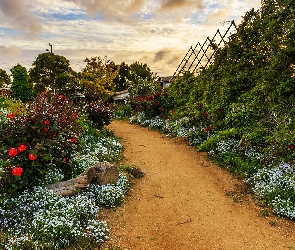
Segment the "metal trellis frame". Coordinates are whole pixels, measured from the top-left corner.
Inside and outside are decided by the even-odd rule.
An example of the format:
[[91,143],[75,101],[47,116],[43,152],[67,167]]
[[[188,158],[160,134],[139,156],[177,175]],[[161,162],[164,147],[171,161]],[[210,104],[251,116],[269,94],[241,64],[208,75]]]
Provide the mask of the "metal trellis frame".
[[230,21],[230,25],[229,26],[223,35],[222,34],[219,29],[218,29],[211,40],[208,36],[202,45],[199,41],[194,48],[191,46],[174,73],[172,79],[174,79],[178,77],[185,72],[191,72],[195,74],[199,74],[202,69],[206,68],[212,64],[214,60],[214,57],[218,49],[221,48],[227,44],[227,37],[231,34],[229,34],[233,27],[235,32],[237,28],[234,21]]

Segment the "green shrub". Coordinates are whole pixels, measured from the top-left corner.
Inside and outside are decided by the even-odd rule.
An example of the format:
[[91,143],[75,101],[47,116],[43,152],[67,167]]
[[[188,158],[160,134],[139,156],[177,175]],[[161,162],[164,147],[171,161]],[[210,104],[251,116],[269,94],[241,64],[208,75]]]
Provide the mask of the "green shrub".
[[26,68],[18,64],[17,66],[13,67],[12,72],[13,80],[11,86],[11,92],[13,97],[20,100],[24,102],[26,102],[33,99],[34,95],[32,86],[29,85],[28,80],[29,79]]

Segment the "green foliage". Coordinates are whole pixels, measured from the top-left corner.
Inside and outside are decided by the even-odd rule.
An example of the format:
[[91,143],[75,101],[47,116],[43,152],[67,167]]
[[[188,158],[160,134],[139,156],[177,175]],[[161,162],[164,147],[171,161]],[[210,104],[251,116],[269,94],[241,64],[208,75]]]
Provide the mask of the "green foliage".
[[20,100],[16,100],[5,97],[0,97],[0,110],[2,107],[2,114],[3,116],[3,111],[5,111],[9,113],[11,112],[15,114],[16,115],[18,115],[25,112],[25,104]]
[[[175,109],[179,109],[181,112],[181,109],[187,105],[191,92],[194,91],[194,87],[196,79],[196,78],[192,73],[186,72],[183,77],[182,77],[171,84],[167,89],[168,99]],[[196,93],[193,94],[196,95]]]
[[156,77],[156,76],[150,69],[147,65],[142,63],[136,62],[132,63],[130,66],[124,62],[123,62],[119,65],[115,65],[115,69],[119,71],[114,80],[114,82],[116,87],[115,88],[116,92],[122,91],[127,89],[128,84],[126,83],[129,81],[134,82],[132,83],[136,85],[140,80],[138,80],[139,78],[148,81],[154,81]]
[[150,95],[151,95],[156,92],[159,87],[160,86],[153,81],[151,80],[146,80],[138,76],[136,76],[136,81],[127,81],[127,88],[129,92],[129,99],[132,101],[133,98],[138,97],[144,97]]
[[239,137],[238,133],[239,133],[237,129],[231,128],[233,129],[225,130],[221,131],[216,133],[211,136],[208,134],[207,140],[205,141],[200,145],[196,148],[200,151],[204,151],[209,152],[210,150],[214,150],[217,146],[218,143],[229,138],[237,138]]
[[124,62],[123,61],[120,65],[116,65],[116,69],[120,68],[119,69],[118,74],[116,76],[114,80],[115,86],[116,86],[115,89],[116,92],[122,91],[126,89],[126,81],[128,78],[130,67]]
[[24,102],[28,102],[28,101],[33,99],[33,92],[32,87],[28,82],[28,76],[26,68],[18,64],[11,69],[13,80],[11,87],[11,92],[13,97],[20,100]]
[[37,95],[38,94],[46,90],[51,91],[55,94],[61,94],[69,96],[73,96],[79,89],[79,85],[77,83],[77,77],[75,73],[70,66],[69,60],[62,56],[51,53],[43,53],[39,54],[35,61],[33,62],[32,67],[29,71],[30,80],[34,85],[34,89]]
[[10,85],[11,84],[11,80],[6,71],[2,69],[0,69],[0,88],[1,88],[6,85]]
[[[16,194],[26,188],[30,188],[37,185],[41,185],[46,179],[49,173],[58,172],[66,178],[71,177],[72,173],[71,167],[69,164],[72,154],[79,144],[79,139],[81,131],[78,121],[79,114],[72,104],[65,96],[57,95],[52,96],[47,93],[42,93],[36,100],[29,103],[26,107],[25,113],[17,115],[13,113],[8,114],[7,122],[0,123],[0,131],[1,137],[0,144],[1,150],[6,152],[4,157],[5,161],[5,173],[0,180],[1,190],[7,194]],[[19,174],[13,172],[16,167],[22,168],[22,172]]]
[[115,92],[115,85],[114,81],[118,74],[119,70],[113,61],[111,61],[106,57],[102,58],[98,57],[92,57],[91,59],[87,58],[83,61],[87,64],[79,75],[80,83],[82,87],[83,93],[88,101],[105,100],[109,99]]
[[[156,76],[155,75],[150,69],[147,64],[140,63],[138,62],[134,62],[129,66],[128,77],[127,75],[128,80],[134,82],[132,83],[137,84],[139,79],[142,79],[148,81],[152,81],[154,80]],[[139,77],[141,78],[138,78]]]
[[124,104],[115,104],[114,106],[114,110],[113,114],[114,118],[119,119],[125,120],[130,118],[129,117],[132,115],[132,109],[130,105]]

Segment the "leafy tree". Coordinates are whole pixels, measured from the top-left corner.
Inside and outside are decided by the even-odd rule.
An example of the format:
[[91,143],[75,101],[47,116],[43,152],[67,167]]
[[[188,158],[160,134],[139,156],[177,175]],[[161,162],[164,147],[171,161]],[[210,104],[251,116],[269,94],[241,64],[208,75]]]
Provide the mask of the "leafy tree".
[[119,71],[118,74],[114,80],[114,82],[116,86],[115,91],[116,89],[116,92],[122,91],[127,89],[126,83],[126,79],[128,79],[129,72],[130,68],[125,62],[123,62],[119,65],[116,65],[116,68],[120,70]]
[[28,82],[28,74],[26,68],[18,64],[19,65],[14,66],[11,70],[13,78],[11,89],[12,96],[17,99],[22,100],[20,101],[26,102],[32,99],[33,97],[33,91],[32,87]]
[[147,65],[148,64],[144,64],[137,62],[133,62],[129,67],[128,77],[127,77],[129,81],[133,81],[136,85],[138,78],[139,80],[138,76],[142,79],[148,81],[154,80],[156,76],[150,69]]
[[6,71],[2,69],[0,69],[0,87],[4,87],[2,86],[7,85],[11,84],[11,80]]
[[33,63],[32,67],[29,72],[30,77],[30,81],[34,84],[34,88],[36,93],[40,93],[46,90],[51,90],[57,94],[72,94],[77,91],[76,76],[76,72],[71,69],[70,65],[69,60],[62,56],[51,53],[43,53],[38,55],[37,59]]
[[87,58],[83,61],[87,64],[79,75],[80,81],[82,86],[84,95],[85,95],[87,100],[106,100],[115,93],[115,85],[114,80],[117,76],[119,71],[114,62],[110,60],[106,57],[102,58],[98,57],[93,57],[91,58]]

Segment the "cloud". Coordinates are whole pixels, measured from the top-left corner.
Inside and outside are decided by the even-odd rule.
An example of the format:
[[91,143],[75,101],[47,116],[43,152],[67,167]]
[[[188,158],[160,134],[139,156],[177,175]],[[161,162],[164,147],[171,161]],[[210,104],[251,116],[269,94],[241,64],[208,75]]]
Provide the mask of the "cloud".
[[28,5],[26,5],[24,0],[0,0],[0,12],[2,12],[5,18],[9,19],[10,23],[11,23],[12,27],[18,30],[23,34],[31,36],[35,36],[38,34],[42,31],[42,26],[39,20],[32,14]]
[[162,0],[161,7],[160,6],[160,11],[166,11],[164,10],[172,11],[181,8],[185,7],[186,8],[191,7],[189,8],[193,7],[198,9],[202,9],[203,8],[203,4],[202,0],[193,1],[189,0]]
[[86,9],[87,13],[90,17],[94,17],[97,13],[104,17],[105,19],[110,20],[119,20],[121,21],[126,19],[139,13],[143,8],[145,0],[128,0],[130,1],[122,0],[110,0],[106,1],[96,0],[91,1],[85,0],[63,0],[69,2],[74,2],[74,3],[82,8]]
[[18,56],[22,54],[22,52],[21,48],[13,46],[12,47],[8,47],[0,46],[0,54],[4,56],[5,57]]
[[149,54],[145,54],[143,59],[151,66],[150,68],[156,73],[161,76],[166,76],[173,75],[173,74],[182,60],[187,51],[183,50],[180,50],[176,48],[170,47],[172,48],[166,48]]
[[163,49],[158,51],[154,54],[154,58],[153,62],[160,62],[162,61],[169,62],[169,64],[170,64],[177,59],[178,60],[180,58],[184,51],[183,50],[179,50],[175,48],[165,48]]
[[164,57],[166,50],[163,50],[159,51],[155,54],[154,61],[154,62],[161,61]]

